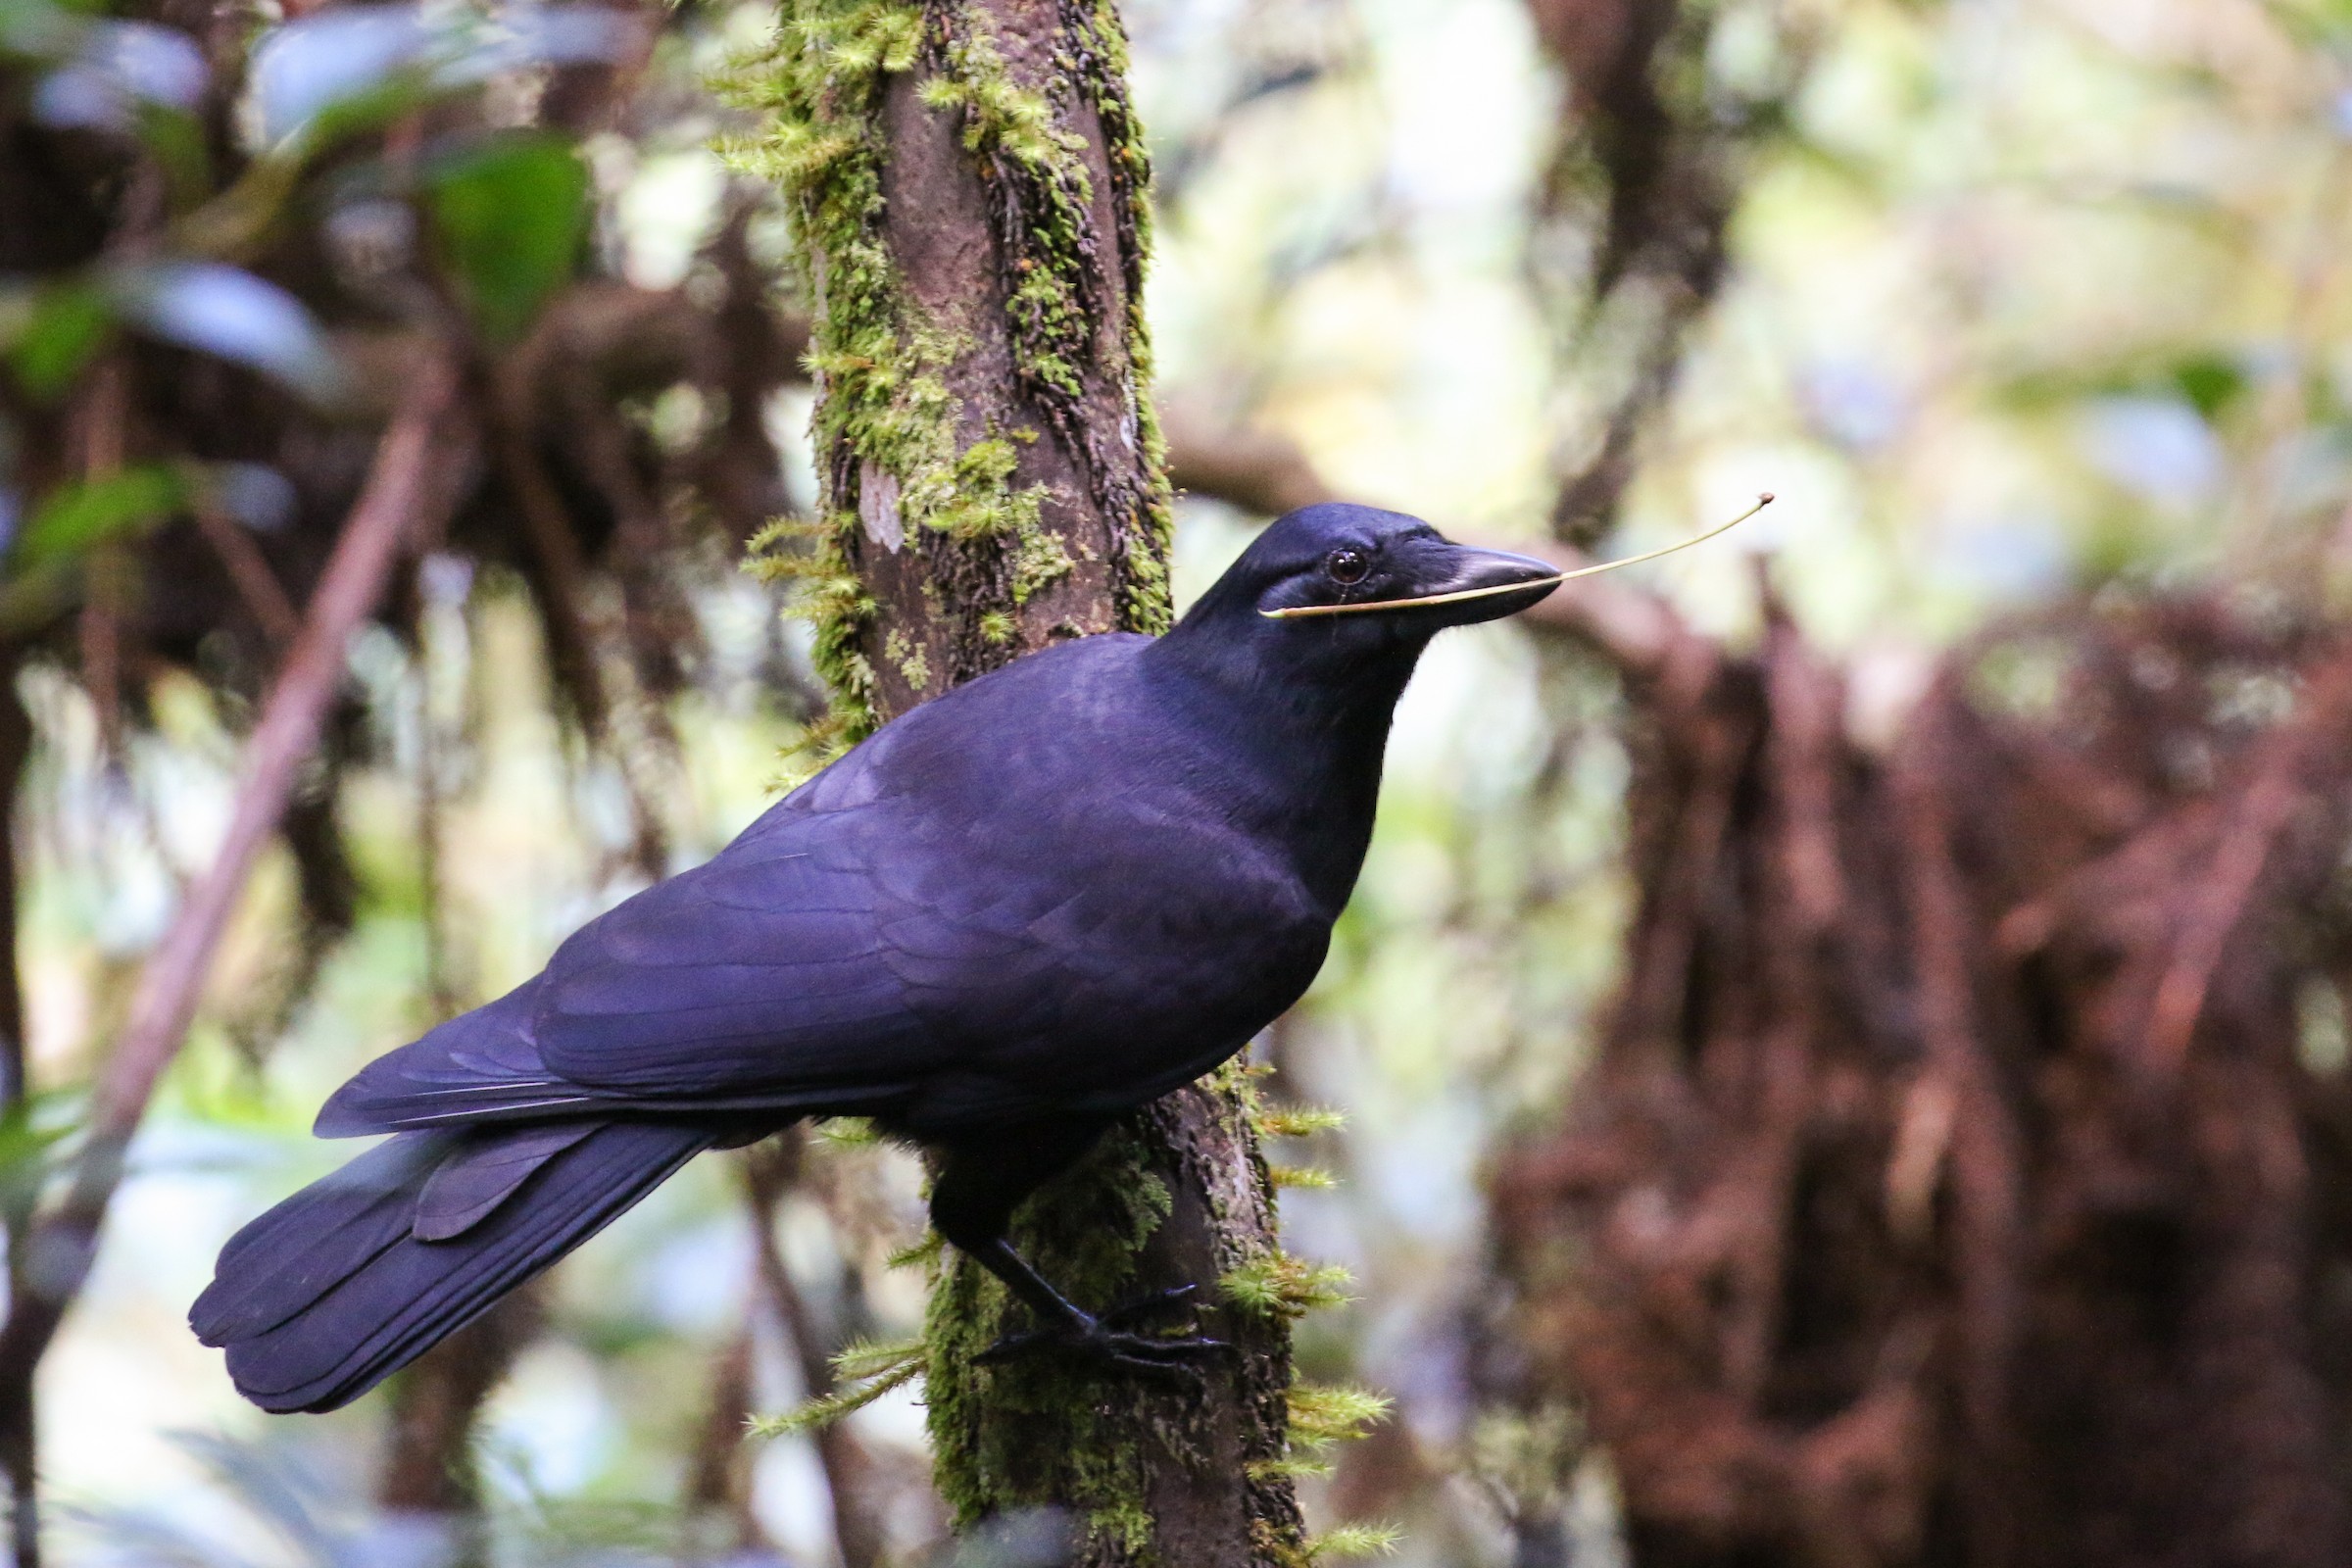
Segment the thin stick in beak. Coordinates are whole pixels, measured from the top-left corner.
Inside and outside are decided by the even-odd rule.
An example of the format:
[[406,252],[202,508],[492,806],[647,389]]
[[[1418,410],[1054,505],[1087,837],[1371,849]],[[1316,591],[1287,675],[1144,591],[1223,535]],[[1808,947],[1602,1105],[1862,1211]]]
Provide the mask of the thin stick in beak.
[[1547,577],[1431,596],[1383,601],[1289,607],[1259,612],[1268,618],[1303,618],[1445,605],[1559,584],[1653,561],[1707,542],[1749,519],[1776,499],[1773,493],[1764,491],[1750,508],[1728,521],[1686,540],[1627,558],[1566,571]]

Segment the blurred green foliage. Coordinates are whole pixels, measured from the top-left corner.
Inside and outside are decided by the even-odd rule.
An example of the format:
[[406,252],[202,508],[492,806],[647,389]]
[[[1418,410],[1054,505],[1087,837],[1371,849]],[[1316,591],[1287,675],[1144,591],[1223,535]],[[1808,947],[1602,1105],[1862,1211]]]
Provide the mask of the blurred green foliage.
[[489,139],[436,163],[424,176],[436,237],[449,270],[489,341],[503,345],[519,340],[547,300],[573,275],[591,214],[589,174],[575,148],[560,137],[517,133]]
[[159,465],[137,465],[70,483],[46,496],[14,545],[12,562],[25,569],[42,567],[81,554],[103,539],[161,520],[179,506],[185,489],[172,469]]

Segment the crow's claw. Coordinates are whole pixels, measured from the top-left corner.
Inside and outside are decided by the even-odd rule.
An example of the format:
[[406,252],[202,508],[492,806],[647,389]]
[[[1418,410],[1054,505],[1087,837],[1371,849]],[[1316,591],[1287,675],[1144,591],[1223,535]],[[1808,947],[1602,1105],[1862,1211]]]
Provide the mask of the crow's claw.
[[1127,1331],[1147,1323],[1166,1311],[1187,1305],[1199,1289],[1196,1285],[1188,1283],[1141,1296],[1121,1303],[1102,1313],[1099,1321],[1102,1328],[1117,1331]]
[[1127,1332],[1107,1326],[1113,1321],[1128,1320],[1168,1304],[1167,1298],[1181,1294],[1173,1292],[1136,1303],[1130,1303],[1100,1320],[1090,1319],[1083,1324],[1059,1325],[1004,1336],[976,1358],[978,1365],[996,1365],[1038,1354],[1056,1354],[1087,1362],[1099,1370],[1197,1382],[1199,1373],[1192,1363],[1205,1355],[1228,1348],[1225,1342],[1199,1336],[1168,1338]]
[[1064,1334],[1057,1331],[1036,1331],[1003,1338],[976,1358],[981,1365],[997,1365],[1038,1354],[1054,1354],[1080,1361],[1096,1371],[1197,1385],[1201,1375],[1193,1362],[1200,1356],[1225,1348],[1224,1343],[1203,1338],[1173,1340],[1105,1332],[1089,1335]]

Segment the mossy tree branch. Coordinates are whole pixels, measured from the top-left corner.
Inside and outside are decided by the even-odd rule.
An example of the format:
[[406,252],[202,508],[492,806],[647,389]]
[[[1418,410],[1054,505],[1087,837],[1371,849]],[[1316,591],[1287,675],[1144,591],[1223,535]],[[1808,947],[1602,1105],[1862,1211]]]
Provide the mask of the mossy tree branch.
[[[1147,161],[1124,82],[1124,35],[1114,10],[1093,0],[789,0],[774,48],[736,71],[736,96],[770,115],[768,134],[735,151],[741,164],[781,181],[792,203],[812,325],[821,520],[802,539],[771,530],[769,562],[806,581],[821,665],[837,693],[838,743],[1010,658],[1069,637],[1166,625],[1167,487],[1151,409],[1140,293],[1148,246]],[[964,1528],[1024,1509],[1057,1509],[1074,1525],[1079,1564],[1295,1565],[1308,1555],[1287,1466],[1290,1302],[1226,1298],[1218,1286],[1278,1268],[1271,1187],[1238,1070],[1159,1101],[1114,1132],[1086,1165],[1034,1200],[1017,1221],[1016,1245],[1089,1307],[1185,1281],[1202,1286],[1202,1329],[1233,1345],[1196,1391],[1108,1381],[1039,1363],[982,1369],[973,1360],[1009,1323],[1005,1295],[989,1275],[950,1255],[940,1265],[928,1333],[927,1394],[940,1488]]]

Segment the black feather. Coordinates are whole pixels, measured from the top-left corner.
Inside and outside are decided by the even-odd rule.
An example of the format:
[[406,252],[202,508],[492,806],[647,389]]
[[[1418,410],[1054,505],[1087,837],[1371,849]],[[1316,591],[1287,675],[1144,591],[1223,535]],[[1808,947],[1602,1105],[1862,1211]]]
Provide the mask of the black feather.
[[[204,1344],[226,1347],[228,1370],[240,1393],[270,1411],[327,1410],[350,1401],[595,1233],[721,1136],[710,1126],[650,1122],[594,1124],[553,1151],[548,1128],[454,1148],[447,1135],[404,1134],[336,1174],[296,1194],[240,1233],[224,1252],[220,1275],[191,1310],[191,1323]],[[440,1169],[493,1166],[502,1142],[537,1141],[540,1161],[472,1226],[443,1240],[416,1235],[420,1201]]]

